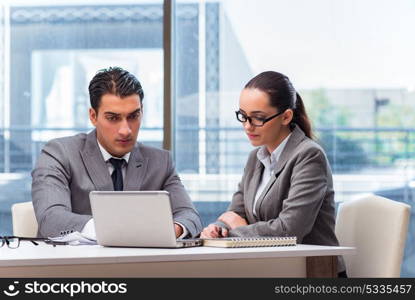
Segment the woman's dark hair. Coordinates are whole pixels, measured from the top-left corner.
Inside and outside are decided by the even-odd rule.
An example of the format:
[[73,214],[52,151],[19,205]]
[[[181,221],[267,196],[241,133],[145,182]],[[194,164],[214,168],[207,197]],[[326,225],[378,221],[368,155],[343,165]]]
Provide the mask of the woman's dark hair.
[[261,73],[250,80],[245,86],[245,88],[257,89],[260,90],[268,95],[270,100],[270,105],[277,108],[279,112],[289,109],[293,109],[293,118],[290,125],[293,127],[295,123],[300,127],[307,137],[312,138],[312,130],[310,121],[305,110],[304,104],[299,94],[295,90],[288,77],[280,73],[272,71],[267,71]]
[[123,69],[119,67],[110,67],[106,69],[99,70],[90,82],[89,87],[90,103],[92,108],[97,112],[103,95],[108,94],[115,95],[122,98],[127,97],[131,95],[138,94],[140,98],[141,104],[144,98],[144,93],[142,87],[140,83],[134,75]]

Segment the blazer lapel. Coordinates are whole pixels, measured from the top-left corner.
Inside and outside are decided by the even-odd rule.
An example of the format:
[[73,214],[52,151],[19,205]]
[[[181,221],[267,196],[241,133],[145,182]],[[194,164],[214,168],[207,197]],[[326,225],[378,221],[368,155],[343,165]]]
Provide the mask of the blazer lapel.
[[293,130],[290,137],[281,154],[277,162],[275,173],[275,177],[276,177],[280,174],[288,160],[291,158],[292,153],[294,153],[295,149],[300,142],[305,138],[305,135],[301,129],[296,125]]
[[128,191],[139,190],[142,184],[144,176],[146,172],[148,164],[148,158],[143,156],[139,150],[139,146],[136,146],[131,153],[128,164],[126,172],[124,187],[124,190]]
[[262,174],[262,172],[264,168],[262,164],[259,160],[256,160],[256,163],[254,173],[247,189],[246,202],[247,200],[246,211],[246,215],[247,213],[249,223],[254,223],[256,220],[253,214],[253,207],[256,193]]
[[94,130],[88,134],[86,140],[84,148],[80,150],[80,154],[84,163],[86,171],[91,179],[97,191],[98,190],[113,190],[113,184],[106,164],[97,143],[96,130]]
[[305,137],[305,135],[301,129],[296,125],[293,130],[290,137],[281,154],[277,162],[276,168],[268,183],[264,189],[258,200],[256,204],[256,210],[258,218],[260,218],[259,215],[260,207],[265,197],[275,182],[281,172],[297,146]]
[[259,210],[260,212],[260,207],[264,199],[268,192],[271,188],[275,182],[277,178],[278,177],[273,174],[265,187],[258,200],[256,204],[255,209],[257,213],[257,215],[256,219],[259,220],[261,220]]

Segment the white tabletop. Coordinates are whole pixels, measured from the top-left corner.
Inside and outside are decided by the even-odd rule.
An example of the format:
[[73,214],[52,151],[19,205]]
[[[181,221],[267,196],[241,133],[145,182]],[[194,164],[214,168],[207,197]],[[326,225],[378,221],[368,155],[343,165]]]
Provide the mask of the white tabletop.
[[348,255],[355,254],[355,248],[351,247],[340,247],[328,246],[306,245],[301,244],[296,246],[278,247],[234,248],[198,247],[176,249],[144,248],[122,248],[104,247],[96,245],[80,246],[57,246],[55,247],[41,243],[37,247],[29,242],[22,242],[18,249],[10,249],[4,246],[0,249],[0,267],[55,265],[78,264],[152,262],[178,261],[213,260],[255,258],[299,257],[312,256],[327,256]]

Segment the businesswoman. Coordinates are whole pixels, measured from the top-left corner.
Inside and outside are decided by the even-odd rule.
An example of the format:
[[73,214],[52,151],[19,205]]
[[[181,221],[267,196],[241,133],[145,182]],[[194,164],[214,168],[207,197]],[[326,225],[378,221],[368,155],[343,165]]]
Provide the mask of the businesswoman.
[[[201,234],[201,238],[214,238],[228,236],[255,237],[266,236],[297,236],[297,243],[325,245],[339,245],[334,232],[335,220],[334,193],[331,171],[324,151],[312,138],[311,126],[302,100],[286,76],[278,72],[268,71],[255,76],[245,86],[240,95],[239,110],[235,112],[237,120],[241,122],[245,132],[252,145],[256,147],[250,154],[242,177],[228,210],[219,217],[217,222],[204,228]],[[339,271],[344,271],[343,259],[339,259]]]

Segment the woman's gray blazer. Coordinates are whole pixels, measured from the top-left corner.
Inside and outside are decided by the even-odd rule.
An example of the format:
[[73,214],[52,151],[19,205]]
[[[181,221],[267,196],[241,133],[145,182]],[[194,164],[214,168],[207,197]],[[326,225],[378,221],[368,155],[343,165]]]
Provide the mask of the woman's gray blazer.
[[[251,152],[245,167],[242,179],[228,209],[235,212],[247,220],[249,225],[236,228],[229,232],[229,236],[297,236],[297,243],[338,246],[338,241],[335,235],[335,216],[334,195],[332,175],[324,150],[315,142],[307,137],[299,127],[295,126],[282,152],[270,181],[257,201],[256,206],[257,218],[253,214],[253,206],[256,192],[259,185],[264,167],[257,157],[258,148]],[[341,259],[339,267],[340,271],[345,270]]]

